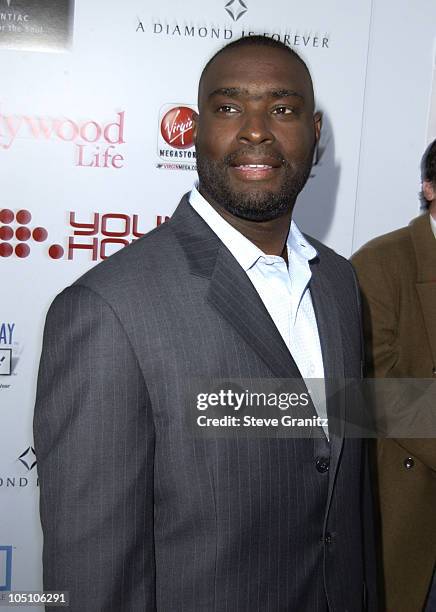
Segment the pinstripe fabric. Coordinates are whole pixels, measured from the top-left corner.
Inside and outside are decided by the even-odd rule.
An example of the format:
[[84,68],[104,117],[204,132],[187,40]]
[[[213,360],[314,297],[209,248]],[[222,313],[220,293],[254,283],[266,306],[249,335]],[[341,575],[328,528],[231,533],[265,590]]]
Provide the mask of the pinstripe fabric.
[[[44,534],[44,588],[70,590],[73,611],[251,612],[264,611],[326,612],[328,599],[331,611],[361,611],[364,578],[362,529],[361,442],[343,440],[341,431],[333,432],[331,446],[323,439],[249,439],[242,434],[236,439],[199,439],[187,432],[182,409],[192,377],[237,378],[299,377],[299,371],[251,283],[234,259],[184,199],[170,221],[102,263],[57,297],[48,314],[39,376],[34,428],[41,492],[41,515]],[[359,323],[354,281],[349,264],[316,242],[320,258],[313,266],[311,291],[318,320],[324,361],[331,376],[359,376],[361,364]],[[315,457],[331,455],[331,472],[320,474],[315,468]],[[326,312],[325,288],[330,287],[327,305],[337,313]],[[330,544],[324,541],[325,532],[331,533]]]
[[[211,206],[194,186],[189,195],[189,201],[191,205],[223,243],[246,272],[298,366],[300,372],[308,385],[311,378],[324,379],[324,371],[317,323],[308,286],[311,276],[309,261],[317,256],[316,250],[306,240],[292,220],[287,240],[288,266],[282,257],[263,253],[258,247],[234,228]],[[316,385],[311,391],[311,399],[318,415],[322,418],[326,419],[325,389]],[[324,432],[328,438],[328,428],[324,427]]]

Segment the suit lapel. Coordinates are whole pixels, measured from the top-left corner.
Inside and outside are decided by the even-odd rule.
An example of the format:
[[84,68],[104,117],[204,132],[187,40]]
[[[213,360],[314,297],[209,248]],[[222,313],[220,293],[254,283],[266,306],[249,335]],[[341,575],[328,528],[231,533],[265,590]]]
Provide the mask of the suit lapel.
[[246,273],[228,250],[204,221],[191,207],[186,194],[169,222],[187,257],[192,274],[209,278],[210,282],[207,300],[254,350],[277,378],[302,378],[298,368],[268,312]]
[[434,366],[436,367],[436,281],[423,283],[417,283],[416,286],[426,329],[429,340],[430,347]]
[[423,316],[433,360],[433,363],[436,367],[436,241],[431,228],[428,214],[419,217],[413,220],[410,225],[412,240],[416,256],[417,270],[417,279],[416,288]]
[[301,375],[288,349],[263,303],[247,275],[227,249],[222,245],[218,253],[216,264],[211,281],[207,299],[236,330],[256,352],[268,366],[277,378],[301,378]]

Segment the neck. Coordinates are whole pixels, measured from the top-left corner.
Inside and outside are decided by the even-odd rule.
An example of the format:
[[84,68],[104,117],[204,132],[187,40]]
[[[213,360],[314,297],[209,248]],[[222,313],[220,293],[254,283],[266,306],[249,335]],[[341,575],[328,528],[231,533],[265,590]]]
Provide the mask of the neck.
[[435,221],[436,221],[436,199],[430,203],[429,210],[430,215],[432,216]]
[[200,188],[200,191],[208,202],[228,223],[253,243],[266,254],[281,256],[287,260],[287,254],[286,243],[289,231],[291,221],[293,204],[285,214],[275,219],[264,221],[254,221],[245,219],[235,216],[216,202]]

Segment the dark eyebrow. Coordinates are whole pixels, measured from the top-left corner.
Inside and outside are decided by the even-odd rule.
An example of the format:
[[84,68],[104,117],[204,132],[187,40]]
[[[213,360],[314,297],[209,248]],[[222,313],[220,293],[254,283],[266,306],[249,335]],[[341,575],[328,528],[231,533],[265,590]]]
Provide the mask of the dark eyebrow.
[[284,89],[280,89],[282,90],[273,90],[269,92],[268,92],[271,96],[275,98],[290,97],[297,97],[303,100],[304,100],[304,96],[296,91]]
[[219,95],[228,97],[237,98],[243,95],[248,95],[248,90],[234,87],[221,87],[223,88],[218,88],[212,91],[208,96],[208,98]]
[[304,96],[302,94],[295,91],[286,89],[270,90],[258,95],[251,93],[248,89],[244,89],[235,87],[225,87],[221,88],[218,88],[211,92],[208,97],[210,98],[217,95],[221,95],[227,97],[238,98],[245,95],[256,99],[260,98],[265,95],[270,96],[274,98],[293,97],[297,97],[304,100]]

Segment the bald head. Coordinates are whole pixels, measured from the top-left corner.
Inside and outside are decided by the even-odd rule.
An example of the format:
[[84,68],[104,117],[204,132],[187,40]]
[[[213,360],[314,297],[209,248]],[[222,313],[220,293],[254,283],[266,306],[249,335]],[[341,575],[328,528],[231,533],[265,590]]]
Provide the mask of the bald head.
[[314,99],[312,79],[308,67],[302,58],[292,49],[288,46],[274,39],[263,36],[257,35],[251,36],[243,37],[230,43],[222,48],[212,56],[203,69],[200,77],[198,91],[198,105],[200,106],[204,88],[204,83],[210,70],[216,62],[225,63],[232,60],[232,57],[237,57],[244,53],[244,49],[252,49],[260,57],[271,55],[270,50],[275,50],[284,53],[289,61],[290,70],[295,70],[295,66],[298,65],[300,73],[305,75],[310,85],[312,100]]

